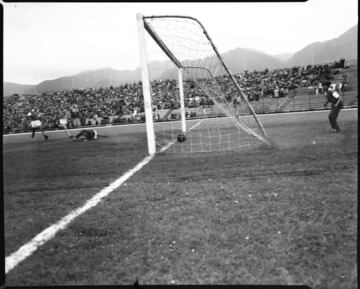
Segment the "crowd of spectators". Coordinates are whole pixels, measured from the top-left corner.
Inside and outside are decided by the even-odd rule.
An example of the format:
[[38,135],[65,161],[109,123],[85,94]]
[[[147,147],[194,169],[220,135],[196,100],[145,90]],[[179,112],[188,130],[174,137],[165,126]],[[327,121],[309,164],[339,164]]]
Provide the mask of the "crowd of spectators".
[[265,96],[270,96],[275,98],[287,96],[292,91],[300,87],[318,86],[322,81],[331,79],[331,65],[306,65],[308,66],[277,69],[270,72],[267,69],[263,71],[255,71],[250,73],[246,71],[241,75],[237,75],[238,81],[243,88],[245,93],[247,94],[250,101],[254,100],[256,101]]
[[[80,89],[76,89],[65,91],[43,93],[42,95],[18,94],[3,98],[3,133],[12,133],[28,131],[28,124],[27,113],[33,109],[37,109],[44,114],[43,118],[45,129],[58,129],[58,120],[65,117],[69,119],[69,127],[76,127],[115,123],[124,121],[129,122],[136,120],[144,121],[144,108],[141,82],[123,84],[117,87]],[[331,64],[319,65],[309,65],[300,67],[284,68],[271,71],[267,70],[251,72],[247,71],[234,75],[238,82],[250,101],[256,101],[264,97],[283,97],[300,87],[316,87],[321,88],[321,81],[332,79],[332,69],[345,64],[342,58],[335,66]],[[166,109],[173,110],[181,106],[177,99],[178,87],[176,80],[167,79],[152,81],[152,98],[156,121],[161,119],[158,111]],[[214,104],[212,100],[206,96],[202,89],[191,80],[186,80],[184,85],[186,93],[185,100],[185,106],[191,108],[205,105],[209,106]],[[236,95],[236,89],[229,76],[224,75],[215,77],[225,96]],[[187,112],[188,117],[195,116],[194,112]]]

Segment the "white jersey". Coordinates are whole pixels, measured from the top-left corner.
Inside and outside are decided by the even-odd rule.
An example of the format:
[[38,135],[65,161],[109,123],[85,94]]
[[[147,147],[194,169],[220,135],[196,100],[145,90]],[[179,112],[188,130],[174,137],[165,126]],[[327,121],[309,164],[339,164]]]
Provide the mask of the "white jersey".
[[39,128],[42,124],[40,120],[34,120],[32,121],[31,122],[31,127],[34,128]]

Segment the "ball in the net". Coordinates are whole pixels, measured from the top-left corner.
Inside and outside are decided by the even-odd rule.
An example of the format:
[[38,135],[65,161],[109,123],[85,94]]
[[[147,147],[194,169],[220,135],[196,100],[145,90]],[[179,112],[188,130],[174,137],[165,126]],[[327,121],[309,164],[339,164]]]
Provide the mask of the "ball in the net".
[[186,137],[184,133],[181,133],[177,135],[177,140],[179,143],[183,143],[186,139]]

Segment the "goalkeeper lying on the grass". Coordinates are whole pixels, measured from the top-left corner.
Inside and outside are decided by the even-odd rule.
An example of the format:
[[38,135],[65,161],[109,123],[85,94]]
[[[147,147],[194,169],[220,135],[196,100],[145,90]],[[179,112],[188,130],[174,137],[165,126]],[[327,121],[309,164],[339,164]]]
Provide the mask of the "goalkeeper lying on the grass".
[[73,137],[74,136],[69,136],[75,141],[79,140],[82,141],[95,140],[99,138],[100,137],[106,137],[106,136],[98,134],[98,132],[94,129],[83,129],[77,134]]
[[71,135],[68,131],[65,125],[63,125],[65,131],[69,137],[75,141],[79,140],[82,141],[95,140],[99,138],[100,137],[107,137],[104,135],[99,135],[97,131],[94,129],[82,129],[79,133],[74,136]]

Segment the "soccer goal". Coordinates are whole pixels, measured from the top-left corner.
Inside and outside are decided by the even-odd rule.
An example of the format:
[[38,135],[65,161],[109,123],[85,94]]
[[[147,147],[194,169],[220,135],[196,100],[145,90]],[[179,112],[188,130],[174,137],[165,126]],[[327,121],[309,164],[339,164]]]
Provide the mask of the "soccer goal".
[[203,25],[196,18],[185,16],[145,16],[137,14],[142,83],[149,155],[164,151],[177,153],[208,152],[241,149],[263,143],[268,144],[268,139],[262,124],[241,88],[238,82],[238,76],[232,74]]

